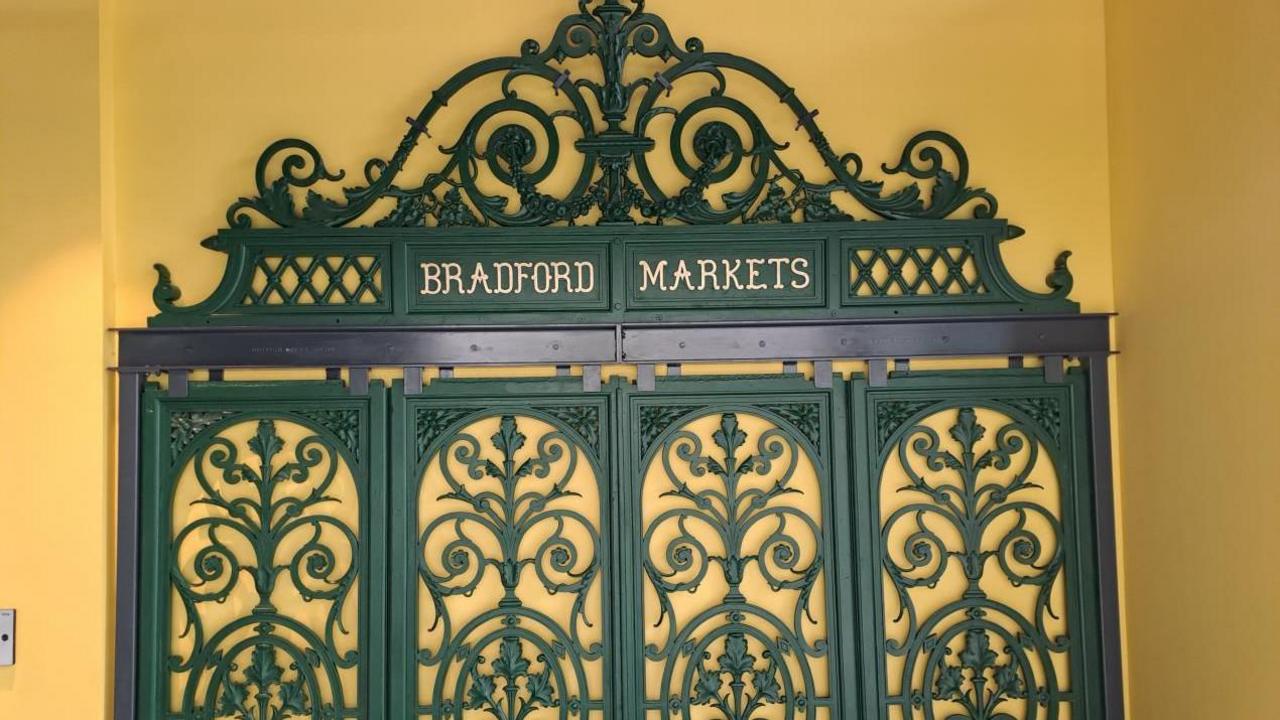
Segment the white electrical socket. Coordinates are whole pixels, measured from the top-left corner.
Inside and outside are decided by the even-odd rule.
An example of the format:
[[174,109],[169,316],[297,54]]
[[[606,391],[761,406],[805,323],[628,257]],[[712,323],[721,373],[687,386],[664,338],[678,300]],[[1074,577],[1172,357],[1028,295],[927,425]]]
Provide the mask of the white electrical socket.
[[15,651],[14,653],[15,643],[16,611],[12,609],[0,609],[0,666],[14,666]]

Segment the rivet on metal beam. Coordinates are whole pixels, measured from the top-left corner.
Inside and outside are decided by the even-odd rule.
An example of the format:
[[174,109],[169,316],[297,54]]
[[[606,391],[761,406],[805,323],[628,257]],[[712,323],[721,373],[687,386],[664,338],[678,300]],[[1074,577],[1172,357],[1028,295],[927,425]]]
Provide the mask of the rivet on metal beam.
[[442,379],[449,379],[454,377],[454,368],[450,366],[442,366],[439,369],[438,377]]
[[894,360],[893,372],[896,374],[907,375],[910,371],[910,360],[907,358],[898,358]]
[[817,360],[813,362],[813,379],[815,386],[821,389],[830,389],[833,385],[833,365],[831,360]]
[[403,386],[405,395],[409,396],[421,394],[423,389],[423,368],[418,366],[404,367],[403,374],[404,381]]
[[600,365],[584,365],[582,377],[583,387],[583,392],[596,392],[600,391],[602,382],[602,370]]
[[168,374],[169,381],[168,388],[168,396],[175,398],[185,398],[188,394],[188,389],[189,371],[185,369],[169,369]]
[[783,375],[795,375],[798,371],[798,363],[795,361],[783,361]]
[[655,366],[652,364],[641,364],[637,366],[637,389],[644,392],[654,391],[656,387],[656,377]]
[[1019,355],[1009,356],[1008,361],[1008,367],[1012,369],[1022,369],[1025,365],[1025,360],[1023,356]]
[[360,396],[367,395],[369,391],[369,368],[365,367],[353,367],[348,370],[349,384],[349,392],[354,395]]
[[870,387],[886,387],[888,384],[888,361],[885,359],[873,359],[868,361],[868,379]]
[[666,373],[668,377],[679,377],[682,373],[682,367],[680,363],[668,363],[666,366]]
[[1060,355],[1050,355],[1043,357],[1045,381],[1050,384],[1059,384],[1065,381],[1065,358]]

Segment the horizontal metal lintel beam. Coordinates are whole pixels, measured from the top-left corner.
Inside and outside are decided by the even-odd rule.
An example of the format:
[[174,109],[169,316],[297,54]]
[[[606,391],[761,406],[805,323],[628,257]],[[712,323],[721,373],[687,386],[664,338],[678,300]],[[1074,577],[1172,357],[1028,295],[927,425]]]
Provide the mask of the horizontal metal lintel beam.
[[1030,355],[1075,356],[1110,352],[1109,315],[1081,315],[851,321],[636,324],[597,326],[451,327],[414,329],[394,328],[162,328],[120,330],[119,368],[132,371],[178,368],[437,366],[541,364],[672,363],[725,360],[803,360]]
[[612,362],[616,353],[616,330],[611,326],[578,328],[356,329],[172,329],[122,330],[120,336],[119,367],[143,369],[174,367],[363,367],[405,365],[426,366],[455,366],[481,364],[564,364]]
[[930,357],[957,357],[1018,354],[1068,356],[1110,352],[1109,315],[1080,315],[1076,316],[981,318],[789,324],[713,325],[626,328],[623,346],[625,362],[744,360],[892,359]]

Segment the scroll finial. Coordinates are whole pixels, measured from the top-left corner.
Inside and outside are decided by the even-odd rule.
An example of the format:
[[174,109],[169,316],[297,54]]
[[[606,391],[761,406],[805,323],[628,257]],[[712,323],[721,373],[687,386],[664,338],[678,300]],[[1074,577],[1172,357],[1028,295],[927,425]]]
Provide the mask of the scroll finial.
[[152,292],[152,299],[157,308],[162,311],[173,308],[174,304],[181,296],[181,289],[171,283],[171,273],[165,265],[156,262],[153,266],[159,276]]

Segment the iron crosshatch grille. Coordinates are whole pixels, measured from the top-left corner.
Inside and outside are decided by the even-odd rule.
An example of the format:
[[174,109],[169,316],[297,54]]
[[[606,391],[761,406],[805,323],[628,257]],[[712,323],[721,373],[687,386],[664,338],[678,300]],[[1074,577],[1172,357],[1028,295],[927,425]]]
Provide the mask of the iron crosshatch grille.
[[[1122,719],[1108,400],[1109,317],[1079,313],[1065,251],[1048,271],[1045,293],[1027,289],[1006,270],[1000,248],[1023,232],[998,216],[995,194],[971,184],[966,150],[943,131],[918,132],[877,179],[856,153],[836,151],[795,89],[758,62],[676,37],[641,0],[582,0],[549,37],[462,69],[430,97],[388,159],[374,159],[335,197],[322,186],[343,179],[308,141],[280,139],[260,156],[253,191],[229,207],[226,227],[203,243],[227,257],[221,284],[205,300],[185,305],[168,269],[159,264],[150,327],[120,330],[119,517],[115,704],[117,720],[445,719],[1028,720]],[[409,161],[442,111],[491,90],[429,164]],[[762,93],[791,113],[808,146],[790,149],[756,104]],[[555,377],[461,379],[463,366],[554,365]],[[1002,368],[921,371],[913,360],[999,358]],[[770,361],[768,372],[733,364],[701,377],[685,370],[704,362]],[[310,369],[318,380],[283,379],[283,370]],[[241,369],[266,369],[265,380],[233,379]]]

